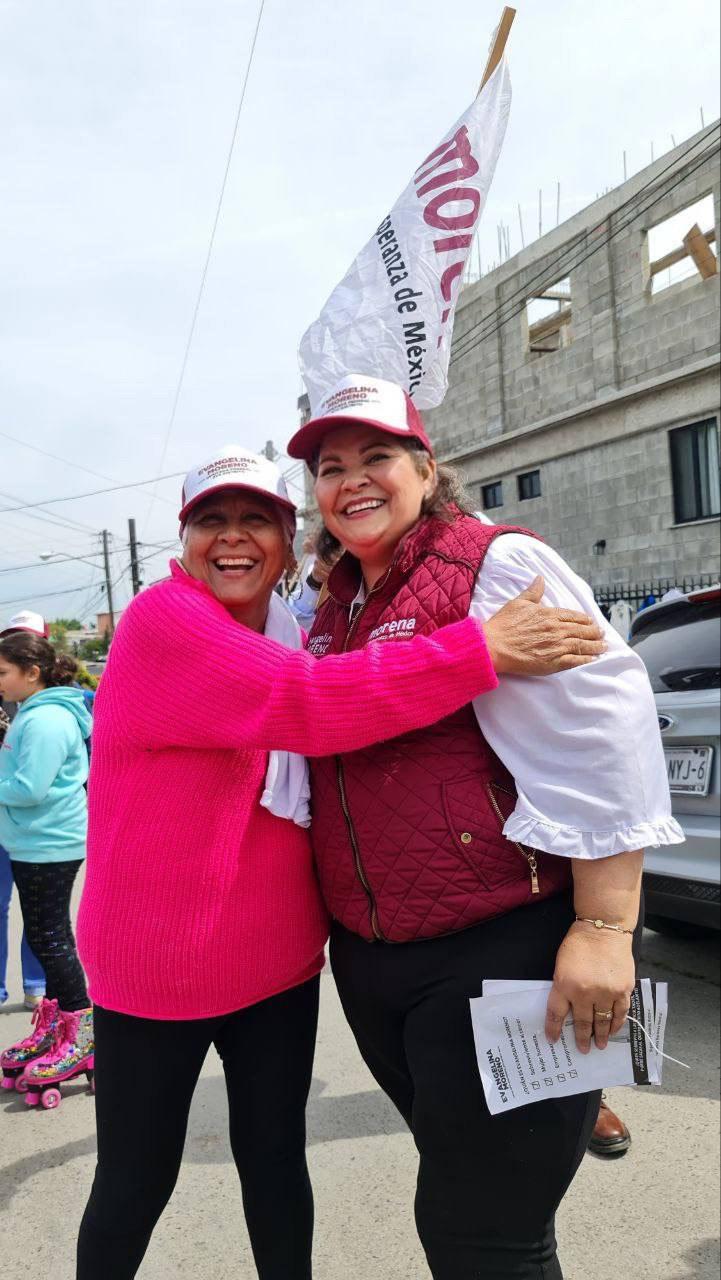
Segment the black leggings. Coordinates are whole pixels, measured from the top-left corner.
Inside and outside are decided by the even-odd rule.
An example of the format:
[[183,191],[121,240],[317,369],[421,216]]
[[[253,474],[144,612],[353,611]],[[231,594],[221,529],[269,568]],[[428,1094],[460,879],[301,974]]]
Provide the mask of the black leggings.
[[554,1231],[554,1214],[581,1162],[598,1113],[599,1092],[526,1106],[502,1115],[491,1116],[486,1105],[476,1060],[468,1000],[480,994],[483,978],[551,979],[557,949],[574,916],[571,904],[565,893],[447,937],[400,945],[370,944],[335,924],[331,936],[331,964],[343,1007],[365,1062],[410,1127],[420,1156],[416,1200],[416,1223],[434,1280],[561,1280]]
[[61,1010],[70,1011],[87,1008],[90,1004],[82,968],[78,957],[70,917],[70,902],[73,885],[82,860],[46,863],[35,863],[12,860],[12,869],[19,896],[27,941],[46,974],[46,997],[58,1000]]
[[136,1275],[156,1224],[174,1188],[181,1162],[192,1096],[209,1046],[214,1044],[222,1060],[228,1097],[231,1147],[240,1178],[246,1223],[260,1280],[312,1280],[313,1197],[305,1157],[305,1109],[310,1085],[318,1015],[319,981],[318,977],[300,986],[228,1016],[176,1022],[141,1019],[95,1007],[95,1064],[98,1165],[79,1236],[77,1280],[128,1280]]

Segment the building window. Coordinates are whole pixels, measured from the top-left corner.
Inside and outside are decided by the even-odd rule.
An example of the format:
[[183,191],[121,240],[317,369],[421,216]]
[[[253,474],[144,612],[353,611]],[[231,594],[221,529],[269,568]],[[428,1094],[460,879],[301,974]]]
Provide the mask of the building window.
[[653,227],[647,232],[648,268],[651,291],[654,295],[677,283],[690,278],[708,278],[718,273],[716,247],[714,196],[710,194]]
[[541,496],[540,470],[535,470],[530,472],[522,474],[518,476],[518,496],[520,501],[536,498]]
[[571,340],[571,331],[570,324],[572,316],[571,289],[570,277],[565,278],[546,287],[528,299],[526,305],[526,318],[528,333],[528,350],[535,358],[568,346]]
[[675,521],[679,523],[720,515],[719,456],[718,427],[715,419],[708,419],[670,432],[671,461],[675,512]]
[[487,484],[482,486],[482,499],[484,511],[503,506],[503,500],[502,481]]

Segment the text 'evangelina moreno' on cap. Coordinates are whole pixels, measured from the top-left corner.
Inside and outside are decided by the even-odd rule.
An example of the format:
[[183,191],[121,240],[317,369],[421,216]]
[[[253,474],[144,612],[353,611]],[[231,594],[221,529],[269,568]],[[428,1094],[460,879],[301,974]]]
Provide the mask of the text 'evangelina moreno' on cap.
[[349,374],[321,401],[317,413],[290,440],[287,451],[290,456],[308,461],[313,457],[328,431],[345,423],[354,423],[373,426],[394,435],[415,439],[433,456],[433,448],[425,430],[422,418],[411,398],[400,385],[382,379],[358,374]]
[[289,497],[285,481],[277,466],[263,455],[257,455],[237,445],[230,444],[223,447],[203,463],[189,471],[183,486],[181,510],[179,516],[181,527],[186,523],[189,512],[201,501],[213,493],[228,489],[238,489],[269,498],[291,516],[294,524],[296,507]]

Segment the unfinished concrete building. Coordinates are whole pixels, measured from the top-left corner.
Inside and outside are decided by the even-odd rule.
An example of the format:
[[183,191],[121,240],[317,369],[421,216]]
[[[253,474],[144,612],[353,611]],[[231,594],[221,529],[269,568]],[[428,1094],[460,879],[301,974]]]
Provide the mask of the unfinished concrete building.
[[440,457],[463,469],[474,503],[497,522],[522,524],[539,532],[597,589],[623,595],[652,579],[678,581],[719,576],[719,279],[716,251],[719,241],[718,127],[698,134],[464,290],[457,309],[448,392],[441,406],[425,416]]

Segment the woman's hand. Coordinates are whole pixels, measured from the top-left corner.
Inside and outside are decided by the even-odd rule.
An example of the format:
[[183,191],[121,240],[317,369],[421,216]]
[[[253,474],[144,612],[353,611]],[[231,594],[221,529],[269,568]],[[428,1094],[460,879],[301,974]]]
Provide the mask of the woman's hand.
[[540,575],[526,590],[505,605],[483,625],[487,646],[496,674],[544,676],[587,664],[607,648],[602,631],[589,616],[564,609],[546,607],[541,604],[545,583]]
[[545,1032],[550,1042],[557,1042],[570,1011],[573,1019],[576,1043],[581,1053],[588,1053],[593,1039],[599,1048],[605,1048],[610,1034],[615,1034],[624,1025],[635,981],[635,965],[632,953],[632,937],[576,922],[570,929],[558,951],[552,988],[547,1005]]

